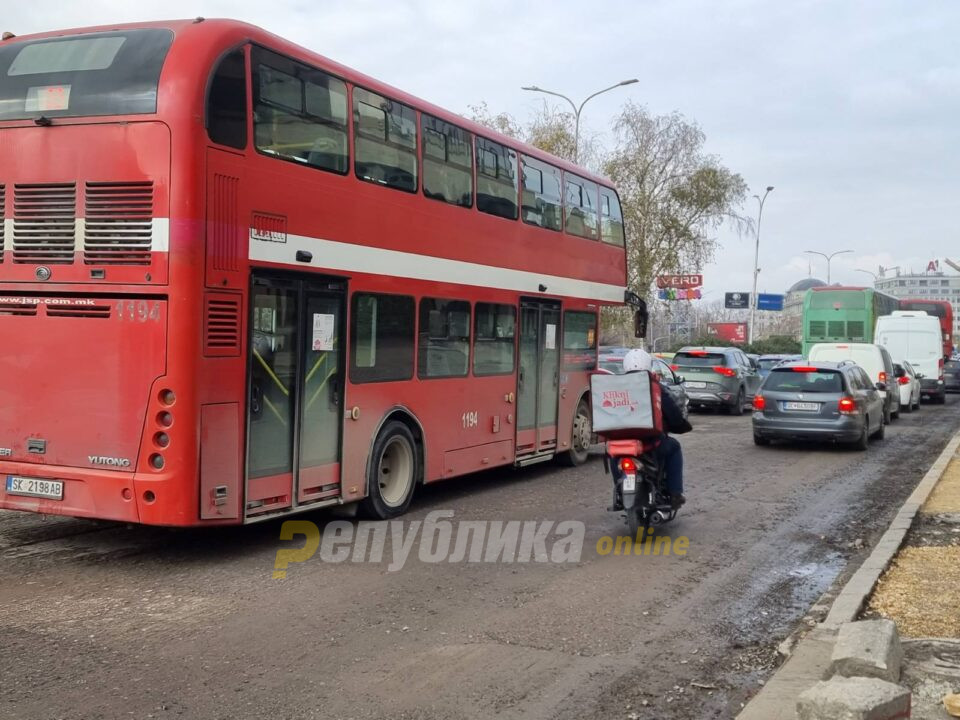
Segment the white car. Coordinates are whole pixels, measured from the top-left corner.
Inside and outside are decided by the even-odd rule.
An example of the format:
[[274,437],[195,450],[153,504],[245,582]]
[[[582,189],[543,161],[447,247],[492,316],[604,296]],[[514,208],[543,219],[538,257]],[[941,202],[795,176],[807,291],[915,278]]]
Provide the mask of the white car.
[[920,378],[912,365],[907,360],[894,364],[894,373],[899,390],[900,398],[900,407],[903,412],[909,413],[920,407],[921,391]]

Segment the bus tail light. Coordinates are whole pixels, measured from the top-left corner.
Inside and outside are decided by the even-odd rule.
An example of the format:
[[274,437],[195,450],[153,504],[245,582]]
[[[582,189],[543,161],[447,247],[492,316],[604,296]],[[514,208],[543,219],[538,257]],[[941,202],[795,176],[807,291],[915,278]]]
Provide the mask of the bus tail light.
[[764,411],[766,403],[765,398],[761,395],[757,394],[753,400],[753,409],[756,411]]
[[839,400],[838,407],[840,414],[849,415],[856,414],[856,401],[851,397],[844,397]]
[[736,372],[734,369],[725,367],[714,366],[713,371],[726,377],[736,377]]

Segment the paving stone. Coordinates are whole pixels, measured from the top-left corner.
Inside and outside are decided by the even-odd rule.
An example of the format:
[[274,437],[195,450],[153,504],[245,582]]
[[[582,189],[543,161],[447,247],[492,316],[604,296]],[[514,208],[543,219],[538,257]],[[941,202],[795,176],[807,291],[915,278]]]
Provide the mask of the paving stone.
[[846,623],[840,627],[832,655],[829,674],[847,677],[872,677],[894,683],[899,682],[903,655],[896,624],[887,618]]
[[875,678],[852,678],[836,677],[827,681],[822,681],[799,695],[796,707],[798,720],[905,720],[911,716],[911,696],[910,691],[898,685]]

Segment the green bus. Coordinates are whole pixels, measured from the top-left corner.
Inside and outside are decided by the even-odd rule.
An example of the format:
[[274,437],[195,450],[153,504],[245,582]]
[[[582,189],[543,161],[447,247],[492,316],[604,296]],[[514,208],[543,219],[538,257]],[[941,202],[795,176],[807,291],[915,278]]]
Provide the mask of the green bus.
[[802,327],[803,354],[807,357],[813,344],[824,342],[873,342],[874,330],[877,317],[890,314],[899,308],[899,302],[897,298],[867,287],[848,287],[831,286],[809,289],[804,296]]

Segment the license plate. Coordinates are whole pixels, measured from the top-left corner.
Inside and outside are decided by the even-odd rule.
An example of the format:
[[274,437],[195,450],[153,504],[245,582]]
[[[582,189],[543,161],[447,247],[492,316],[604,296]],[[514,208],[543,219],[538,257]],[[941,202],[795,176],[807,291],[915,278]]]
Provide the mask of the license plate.
[[819,403],[803,402],[784,402],[784,410],[813,411],[819,410]]
[[624,477],[622,490],[625,492],[634,492],[636,488],[636,475],[632,474],[628,474]]
[[706,388],[706,382],[688,381],[684,385],[689,388],[701,389]]
[[51,480],[23,477],[8,475],[6,479],[6,493],[12,495],[28,496],[62,500],[63,496],[63,482]]

